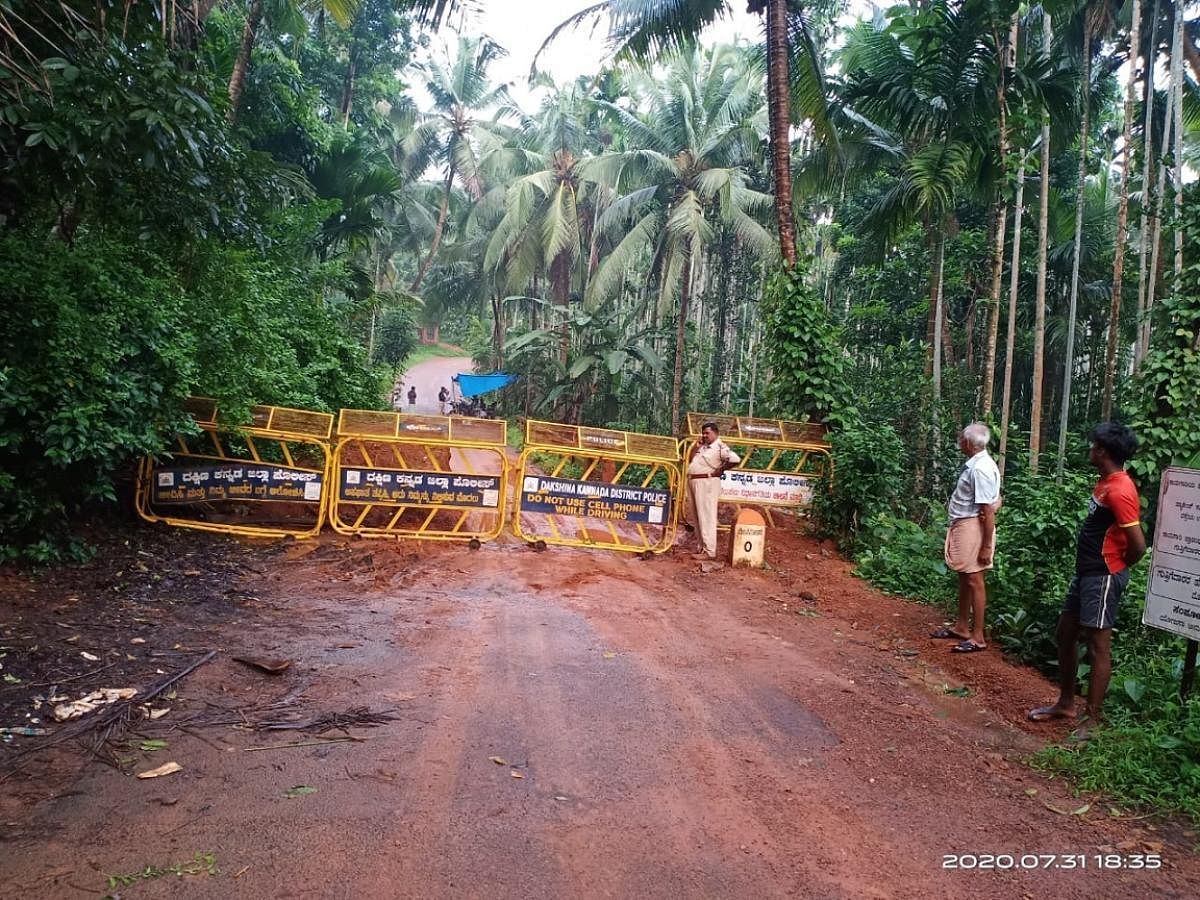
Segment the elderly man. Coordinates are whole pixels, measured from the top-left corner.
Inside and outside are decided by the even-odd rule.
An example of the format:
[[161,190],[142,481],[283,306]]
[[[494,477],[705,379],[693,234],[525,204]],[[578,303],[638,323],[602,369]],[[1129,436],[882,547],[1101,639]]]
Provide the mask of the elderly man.
[[740,462],[740,457],[720,440],[718,427],[713,421],[703,424],[700,442],[693,451],[687,467],[688,495],[692,512],[690,518],[698,531],[701,548],[693,557],[701,560],[716,559],[718,509],[721,486],[720,480],[723,472]]
[[984,572],[992,567],[995,541],[995,513],[999,503],[1001,478],[997,465],[986,450],[991,438],[989,427],[976,421],[965,427],[959,435],[959,448],[968,459],[961,470],[948,505],[950,522],[945,541],[944,556],[947,566],[958,574],[958,616],[953,626],[947,625],[934,632],[933,637],[957,640],[952,652],[973,653],[986,649],[984,626],[986,599]]

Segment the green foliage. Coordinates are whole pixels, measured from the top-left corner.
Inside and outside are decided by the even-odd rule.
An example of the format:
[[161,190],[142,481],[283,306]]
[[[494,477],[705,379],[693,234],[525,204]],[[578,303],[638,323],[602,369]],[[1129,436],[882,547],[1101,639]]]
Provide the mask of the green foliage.
[[1098,790],[1123,802],[1154,809],[1183,813],[1200,822],[1200,695],[1181,701],[1177,693],[1182,669],[1182,641],[1139,627],[1114,646],[1114,673],[1105,705],[1106,721],[1083,746],[1051,746],[1034,757],[1036,765],[1072,776],[1084,790]]
[[1185,463],[1195,456],[1200,456],[1200,295],[1200,261],[1194,250],[1200,240],[1200,195],[1193,188],[1190,203],[1185,202],[1185,235],[1188,241],[1188,253],[1179,290],[1159,305],[1156,324],[1157,339],[1152,350],[1144,360],[1133,388],[1135,405],[1131,425],[1142,443],[1132,466],[1147,494],[1155,496],[1161,471],[1173,463]]
[[823,421],[840,410],[844,403],[844,360],[835,328],[831,325],[823,303],[808,284],[801,269],[778,269],[769,279],[764,292],[768,349],[772,376],[767,392],[768,402],[780,415],[789,418]]
[[189,325],[195,329],[200,361],[193,392],[218,399],[229,413],[257,402],[320,410],[335,410],[341,407],[374,408],[384,389],[365,369],[365,348],[349,334],[349,318],[358,311],[352,303],[334,307],[323,302],[324,291],[342,277],[340,267],[322,266],[311,260],[290,262],[283,253],[277,255],[219,245],[207,245],[198,263]]
[[411,308],[405,304],[386,308],[381,315],[378,327],[376,358],[394,368],[400,367],[411,357],[418,346],[417,324]]
[[0,507],[0,559],[23,552],[34,559],[49,558],[66,532],[67,518],[87,501],[114,498],[113,472],[129,457],[159,450],[165,434],[186,424],[180,407],[197,375],[195,333],[187,328],[183,289],[162,260],[145,249],[102,238],[82,237],[73,251],[58,240],[11,233],[0,236],[0,288],[8,314],[0,317]]
[[813,513],[820,530],[838,537],[844,546],[851,547],[866,520],[877,513],[897,513],[902,507],[904,498],[909,495],[909,450],[891,424],[869,426],[856,422],[844,422],[831,435],[835,477],[816,494]]

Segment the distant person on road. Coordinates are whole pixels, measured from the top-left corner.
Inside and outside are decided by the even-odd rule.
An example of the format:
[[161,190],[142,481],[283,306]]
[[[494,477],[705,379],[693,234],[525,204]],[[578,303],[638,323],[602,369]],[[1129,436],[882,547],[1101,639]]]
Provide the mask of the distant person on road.
[[440,414],[445,415],[446,413],[446,405],[449,399],[449,390],[444,386],[440,388],[438,395],[439,409]]
[[402,383],[397,383],[394,388],[391,395],[391,407],[394,411],[398,411],[401,409],[402,397]]
[[1030,710],[1028,719],[1038,721],[1074,717],[1078,641],[1082,635],[1087,642],[1091,665],[1087,695],[1087,719],[1075,732],[1076,739],[1086,740],[1089,727],[1100,720],[1111,671],[1111,635],[1122,594],[1129,581],[1130,568],[1142,558],[1147,548],[1140,520],[1140,500],[1135,484],[1123,466],[1136,452],[1137,440],[1131,428],[1110,421],[1097,426],[1092,433],[1089,461],[1101,475],[1090,497],[1087,514],[1078,533],[1075,574],[1068,587],[1056,634],[1058,645],[1059,697],[1055,704]]
[[410,407],[415,406],[417,401],[417,391],[415,385],[410,387],[408,394],[408,402]]
[[985,571],[992,568],[995,543],[995,514],[999,503],[1001,478],[997,465],[986,450],[991,438],[989,427],[976,421],[966,426],[959,435],[959,448],[967,458],[960,472],[948,505],[950,523],[945,540],[944,557],[946,565],[958,574],[958,617],[953,625],[945,625],[933,633],[934,638],[957,640],[951,652],[962,653],[979,652],[987,648],[984,632],[986,600]]
[[687,467],[687,495],[690,507],[688,518],[699,535],[700,550],[693,554],[693,558],[704,560],[716,559],[718,508],[721,489],[720,475],[740,462],[740,457],[720,440],[718,426],[713,422],[707,422],[702,427],[701,438],[693,452]]

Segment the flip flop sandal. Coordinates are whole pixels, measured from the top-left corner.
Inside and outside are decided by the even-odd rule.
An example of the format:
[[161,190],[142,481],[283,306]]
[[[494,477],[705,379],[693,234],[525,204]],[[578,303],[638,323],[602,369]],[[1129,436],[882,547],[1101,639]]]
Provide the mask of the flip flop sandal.
[[969,639],[963,635],[956,633],[947,625],[943,625],[929,635],[934,639],[950,639],[961,642]]
[[987,645],[982,645],[968,639],[962,641],[951,648],[951,652],[956,653],[970,653],[981,652],[987,649]]

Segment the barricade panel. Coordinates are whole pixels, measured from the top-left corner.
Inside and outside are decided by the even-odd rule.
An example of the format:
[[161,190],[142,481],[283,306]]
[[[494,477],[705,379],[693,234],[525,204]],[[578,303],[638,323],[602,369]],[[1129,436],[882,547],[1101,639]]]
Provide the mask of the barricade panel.
[[405,537],[440,540],[490,540],[498,536],[505,526],[508,462],[505,447],[506,423],[502,421],[342,409],[339,419],[339,438],[334,454],[330,524],[338,533],[380,537]]
[[803,511],[811,506],[814,490],[820,482],[833,477],[833,463],[824,424],[700,413],[687,413],[689,437],[684,455],[685,465],[698,443],[703,424],[711,421],[718,425],[721,438],[742,458],[737,467],[722,474],[720,501],[739,509],[743,506],[761,506],[771,520],[771,507]]
[[677,521],[677,506],[673,501],[679,485],[679,448],[674,438],[530,420],[526,430],[526,444],[519,461],[519,478],[514,533],[523,540],[563,546],[586,547],[636,552],[662,553],[673,544]]
[[176,447],[168,459],[144,459],[139,467],[135,506],[142,519],[196,529],[258,537],[315,536],[324,521],[330,453],[328,439],[334,418],[330,414],[271,407],[255,407],[252,414],[254,425],[238,428],[218,425],[215,401],[195,397],[187,403],[200,431],[195,435],[176,435]]

